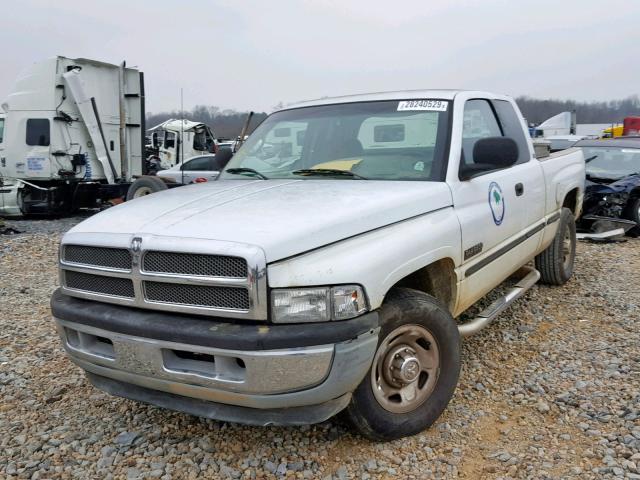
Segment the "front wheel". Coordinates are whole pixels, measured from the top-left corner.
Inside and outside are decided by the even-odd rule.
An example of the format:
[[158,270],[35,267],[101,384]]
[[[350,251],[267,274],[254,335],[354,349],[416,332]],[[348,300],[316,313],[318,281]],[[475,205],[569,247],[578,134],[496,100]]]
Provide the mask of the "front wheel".
[[562,208],[557,231],[553,240],[546,250],[545,250],[535,257],[535,263],[536,269],[541,273],[541,282],[550,285],[562,285],[567,282],[573,273],[576,248],[576,231],[575,220],[572,211],[567,208]]
[[640,198],[632,198],[629,202],[627,206],[626,217],[636,223],[636,225],[627,231],[627,235],[631,237],[640,237]]
[[382,326],[379,343],[369,373],[357,388],[347,409],[347,414],[359,433],[372,440],[385,441],[416,434],[432,425],[449,403],[458,381],[460,366],[460,337],[454,320],[446,308],[434,298],[420,291],[404,288],[391,290],[381,309]]
[[640,198],[637,198],[630,200],[627,209],[627,217],[638,224],[640,224]]

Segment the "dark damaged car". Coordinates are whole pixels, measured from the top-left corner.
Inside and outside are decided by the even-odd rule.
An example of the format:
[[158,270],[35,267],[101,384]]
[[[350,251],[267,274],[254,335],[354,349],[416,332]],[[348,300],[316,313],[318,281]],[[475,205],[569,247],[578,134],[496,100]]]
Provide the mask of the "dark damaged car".
[[586,161],[586,186],[583,207],[583,214],[578,225],[584,231],[599,233],[622,228],[625,232],[637,235],[640,231],[640,138],[628,138],[626,139],[598,140],[585,140],[577,142],[575,146],[583,150]]

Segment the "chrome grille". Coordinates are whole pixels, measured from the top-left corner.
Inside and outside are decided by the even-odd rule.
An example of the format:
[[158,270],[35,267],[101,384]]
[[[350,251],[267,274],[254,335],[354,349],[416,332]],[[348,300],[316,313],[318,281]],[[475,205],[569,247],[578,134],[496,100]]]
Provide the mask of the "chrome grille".
[[65,245],[63,252],[63,258],[65,262],[70,263],[86,265],[91,265],[115,269],[130,270],[132,261],[130,252],[126,249],[95,247],[91,246],[75,245]]
[[264,251],[256,246],[216,240],[167,237],[159,235],[144,234],[134,237],[130,234],[72,232],[65,235],[61,249],[60,262],[62,291],[68,295],[98,301],[172,312],[255,320],[267,320],[267,299],[266,262]]
[[177,304],[201,307],[242,310],[249,310],[250,306],[247,288],[224,287],[180,284],[145,281],[144,285],[145,299],[154,302]]
[[65,271],[65,283],[68,288],[96,293],[106,295],[130,298],[134,298],[135,294],[132,280],[125,278],[103,276],[73,271]]
[[240,257],[171,252],[153,251],[147,251],[143,258],[143,271],[153,273],[180,274],[185,275],[219,277],[238,278],[247,278],[247,261]]

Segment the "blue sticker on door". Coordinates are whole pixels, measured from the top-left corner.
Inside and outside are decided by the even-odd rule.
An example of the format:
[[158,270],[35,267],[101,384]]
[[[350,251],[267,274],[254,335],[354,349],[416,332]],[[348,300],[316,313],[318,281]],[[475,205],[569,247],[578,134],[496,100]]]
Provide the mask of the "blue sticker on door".
[[504,197],[501,189],[499,185],[495,182],[491,182],[489,186],[488,195],[488,200],[495,225],[500,225],[504,219],[505,211],[505,206]]

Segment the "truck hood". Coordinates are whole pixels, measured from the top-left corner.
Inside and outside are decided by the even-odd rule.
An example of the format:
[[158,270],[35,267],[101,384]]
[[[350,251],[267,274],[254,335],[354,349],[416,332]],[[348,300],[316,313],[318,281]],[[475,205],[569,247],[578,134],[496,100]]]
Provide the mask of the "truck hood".
[[137,235],[149,234],[162,236],[219,240],[256,245],[264,250],[268,263],[323,246],[356,235],[452,205],[451,193],[446,183],[397,181],[326,180],[224,180],[176,188],[127,202],[93,216],[71,229],[72,233],[113,233]]

